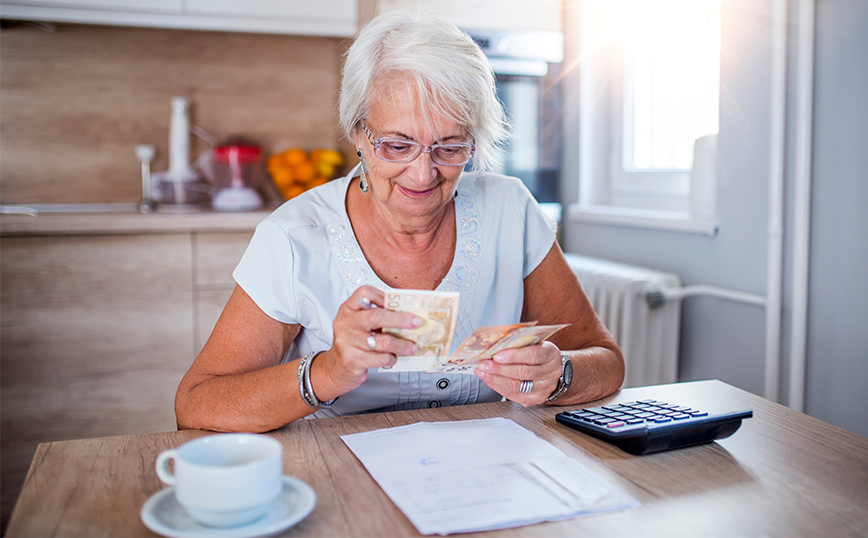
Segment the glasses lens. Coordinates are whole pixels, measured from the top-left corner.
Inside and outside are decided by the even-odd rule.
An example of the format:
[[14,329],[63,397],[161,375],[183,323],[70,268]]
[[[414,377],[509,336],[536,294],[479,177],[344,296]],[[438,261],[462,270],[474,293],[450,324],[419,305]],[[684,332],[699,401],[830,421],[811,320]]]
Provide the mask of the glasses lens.
[[421,150],[421,146],[417,143],[411,141],[391,140],[381,140],[377,151],[377,156],[385,160],[396,162],[406,162],[411,161],[417,157]]
[[473,154],[473,146],[468,144],[451,144],[447,145],[439,145],[432,148],[432,157],[435,162],[446,165],[459,165],[466,164],[471,158]]
[[[396,139],[380,139],[375,146],[375,153],[379,158],[387,161],[404,163],[412,161],[423,151],[423,147],[418,143],[413,141]],[[463,165],[470,161],[474,154],[475,146],[471,144],[456,144],[434,145],[430,150],[434,162],[443,165]]]

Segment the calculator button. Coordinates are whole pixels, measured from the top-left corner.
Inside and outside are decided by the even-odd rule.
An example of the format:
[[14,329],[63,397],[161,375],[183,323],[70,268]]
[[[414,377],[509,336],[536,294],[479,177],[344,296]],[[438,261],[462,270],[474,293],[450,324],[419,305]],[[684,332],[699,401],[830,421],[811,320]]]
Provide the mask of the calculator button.
[[672,419],[668,417],[658,417],[654,419],[655,424],[656,423],[661,423],[670,422]]
[[655,416],[654,413],[646,412],[644,412],[637,415],[636,416],[640,418],[649,418]]
[[604,425],[613,422],[615,422],[615,420],[610,418],[605,418],[601,419],[598,419],[594,420],[594,423],[600,425]]
[[635,418],[633,419],[626,420],[627,424],[640,424],[644,422],[644,420],[643,419]]
[[708,416],[708,413],[706,412],[698,411],[694,411],[689,414],[693,417],[703,417]]
[[686,419],[690,417],[690,415],[684,414],[677,414],[671,417],[674,420],[682,420]]
[[609,428],[614,428],[624,426],[626,425],[626,422],[620,421],[614,421],[616,422],[611,422],[605,425]]

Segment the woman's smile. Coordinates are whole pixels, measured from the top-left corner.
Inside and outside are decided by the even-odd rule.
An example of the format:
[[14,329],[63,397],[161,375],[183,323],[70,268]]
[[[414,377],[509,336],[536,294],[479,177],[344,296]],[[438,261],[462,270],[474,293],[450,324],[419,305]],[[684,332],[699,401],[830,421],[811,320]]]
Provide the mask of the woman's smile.
[[422,199],[431,195],[437,190],[438,186],[435,186],[429,189],[423,190],[416,190],[412,189],[396,184],[396,186],[401,193],[410,198]]

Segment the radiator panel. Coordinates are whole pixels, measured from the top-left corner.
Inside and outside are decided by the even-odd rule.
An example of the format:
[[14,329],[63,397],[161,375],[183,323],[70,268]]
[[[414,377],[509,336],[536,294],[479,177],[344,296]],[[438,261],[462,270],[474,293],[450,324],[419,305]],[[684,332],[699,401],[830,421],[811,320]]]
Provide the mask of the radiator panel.
[[630,387],[677,382],[678,350],[680,331],[680,301],[670,301],[658,308],[650,309],[645,299],[647,292],[663,288],[677,288],[681,286],[680,277],[672,273],[571,254],[566,254],[567,261],[578,277],[596,312],[620,346],[624,355],[626,367],[624,387]]

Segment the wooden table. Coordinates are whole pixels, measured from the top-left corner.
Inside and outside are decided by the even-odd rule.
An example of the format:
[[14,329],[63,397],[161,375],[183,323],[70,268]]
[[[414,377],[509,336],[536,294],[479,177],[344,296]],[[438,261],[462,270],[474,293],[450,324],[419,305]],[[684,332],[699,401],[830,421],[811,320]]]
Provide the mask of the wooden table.
[[[285,532],[286,536],[417,536],[417,531],[383,492],[340,439],[340,435],[424,421],[460,420],[504,416],[524,426],[637,498],[644,505],[638,509],[480,534],[503,536],[778,536],[868,536],[868,439],[714,380],[627,389],[604,401],[624,401],[647,398],[674,401],[713,412],[736,409],[753,409],[754,413],[732,437],[708,445],[637,457],[557,424],[553,416],[563,408],[523,407],[510,402],[300,421],[269,434],[284,443],[284,472],[308,482],[318,494],[317,506],[309,517]],[[209,432],[185,431],[40,444],[7,530],[7,536],[153,536],[138,517],[144,502],[163,487],[153,468],[158,453]]]

